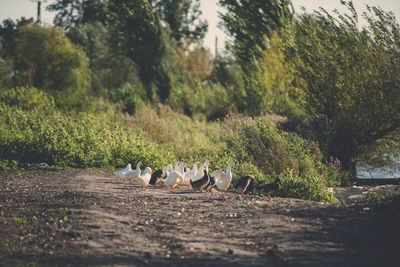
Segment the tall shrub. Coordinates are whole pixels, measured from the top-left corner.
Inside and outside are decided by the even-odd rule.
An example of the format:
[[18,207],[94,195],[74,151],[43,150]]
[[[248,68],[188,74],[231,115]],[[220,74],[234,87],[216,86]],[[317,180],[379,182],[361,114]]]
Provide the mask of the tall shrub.
[[45,90],[51,93],[55,96],[56,102],[59,106],[66,107],[77,106],[82,105],[82,100],[89,87],[89,77],[88,60],[84,53],[71,43],[69,39],[65,37],[63,31],[48,27],[42,27],[38,25],[27,25],[22,27],[20,35],[17,40],[16,57],[16,68],[24,71],[25,75],[25,85],[32,86]]

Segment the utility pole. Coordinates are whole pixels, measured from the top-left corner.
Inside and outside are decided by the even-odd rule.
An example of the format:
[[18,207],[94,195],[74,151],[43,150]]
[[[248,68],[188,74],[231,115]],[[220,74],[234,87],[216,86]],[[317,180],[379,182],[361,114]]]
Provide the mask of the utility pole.
[[218,36],[216,36],[215,41],[215,58],[219,57],[218,56]]
[[39,24],[41,24],[41,4],[42,2],[46,3],[48,1],[46,0],[31,0],[32,2],[36,2],[38,3],[37,8],[37,19],[36,23]]

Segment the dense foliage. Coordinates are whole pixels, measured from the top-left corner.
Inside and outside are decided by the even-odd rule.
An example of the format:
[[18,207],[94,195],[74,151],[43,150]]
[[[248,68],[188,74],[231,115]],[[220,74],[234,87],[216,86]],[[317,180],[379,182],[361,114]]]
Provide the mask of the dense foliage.
[[[157,144],[149,140],[139,131],[130,131],[124,128],[120,122],[112,122],[112,118],[105,118],[106,114],[96,114],[82,113],[75,115],[67,116],[63,113],[50,108],[47,104],[53,100],[34,89],[19,88],[22,93],[31,93],[30,98],[36,98],[38,103],[29,107],[20,107],[12,105],[1,105],[0,110],[2,114],[0,118],[1,148],[0,159],[14,162],[45,162],[50,165],[62,167],[96,167],[119,166],[125,165],[127,161],[132,162],[142,161],[146,164],[159,168],[172,161],[172,157],[165,151],[160,150]],[[3,92],[2,98],[8,96],[11,92]],[[18,98],[19,93],[14,99]]]
[[348,170],[354,171],[355,160],[384,164],[397,153],[400,136],[396,130],[399,126],[400,27],[392,14],[373,7],[364,15],[367,27],[359,28],[357,15],[351,2],[346,3],[351,15],[337,14],[333,16],[324,10],[303,14],[295,20],[291,1],[218,1],[228,13],[221,15],[226,32],[232,37],[226,52],[213,56],[201,43],[208,25],[200,19],[199,0],[162,1],[136,0],[127,1],[57,0],[49,9],[56,12],[55,24],[59,29],[32,24],[33,19],[6,20],[0,26],[0,170],[9,169],[22,162],[44,162],[56,167],[100,167],[114,169],[140,160],[155,169],[178,160],[189,162],[211,160],[213,169],[223,169],[231,160],[238,164],[234,171],[234,179],[250,173],[255,175],[259,184],[279,178],[283,181],[281,195],[328,201],[334,200],[325,188],[349,183]]

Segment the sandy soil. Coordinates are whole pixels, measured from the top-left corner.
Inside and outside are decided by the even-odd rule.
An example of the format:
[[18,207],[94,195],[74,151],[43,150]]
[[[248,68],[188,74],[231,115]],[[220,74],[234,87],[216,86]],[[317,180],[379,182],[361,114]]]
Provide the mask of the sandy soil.
[[0,178],[0,266],[14,266],[18,264],[49,266],[239,266],[247,265],[254,266],[398,266],[400,259],[400,219],[399,210],[375,210],[362,205],[348,204],[331,204],[277,197],[270,200],[255,196],[244,197],[231,193],[225,195],[218,192],[200,194],[189,189],[169,190],[163,186],[145,190],[136,185],[124,183],[111,173],[91,170],[73,170],[68,171],[35,171],[9,175],[3,174]]

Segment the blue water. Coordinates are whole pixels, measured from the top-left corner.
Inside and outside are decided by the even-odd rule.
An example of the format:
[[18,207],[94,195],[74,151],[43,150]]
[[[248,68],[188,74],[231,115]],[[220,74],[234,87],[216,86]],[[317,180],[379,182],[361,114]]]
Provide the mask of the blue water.
[[362,179],[391,179],[400,178],[400,170],[396,169],[386,168],[375,168],[371,166],[367,165],[363,165],[361,166],[357,166],[357,178]]

